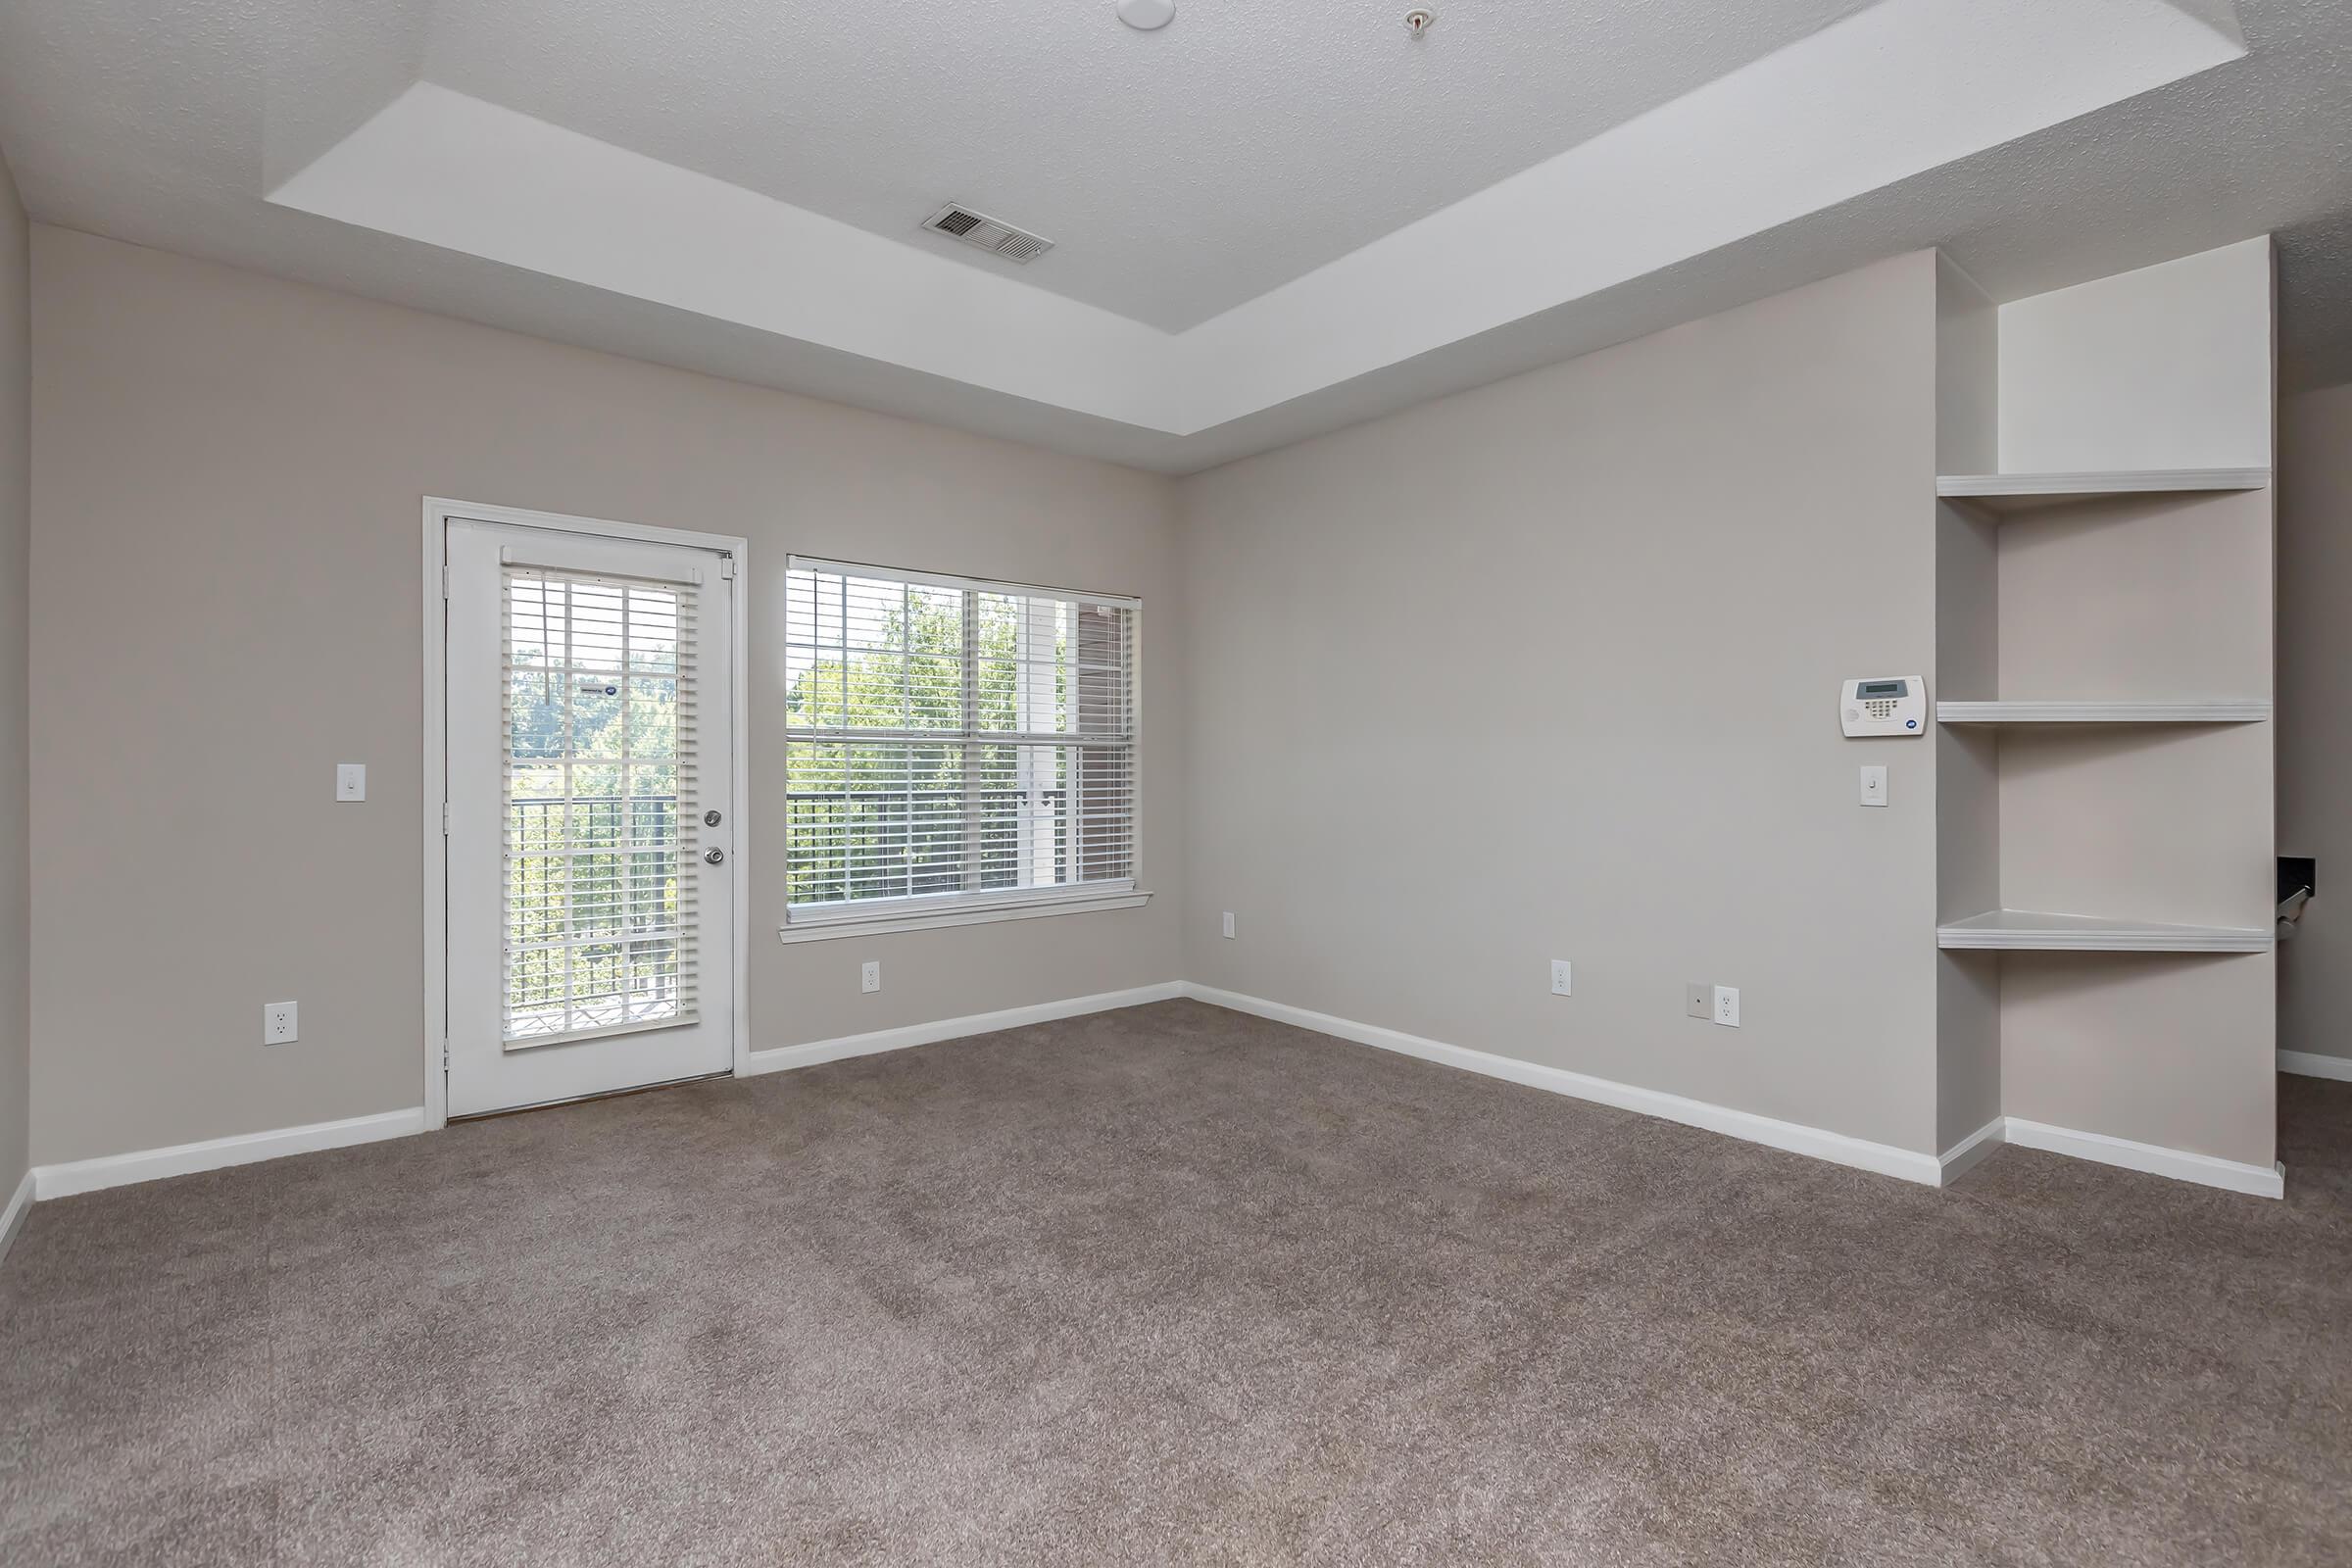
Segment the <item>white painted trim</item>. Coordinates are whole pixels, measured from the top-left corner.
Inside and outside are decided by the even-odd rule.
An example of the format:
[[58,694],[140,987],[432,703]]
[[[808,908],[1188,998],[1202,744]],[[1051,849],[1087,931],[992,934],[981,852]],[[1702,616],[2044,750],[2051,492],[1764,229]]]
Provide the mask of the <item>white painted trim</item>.
[[[1666,1119],[1754,1143],[1933,1187],[1948,1185],[2005,1143],[2256,1196],[2283,1197],[2283,1165],[2264,1167],[2011,1117],[1994,1119],[1937,1157],[1669,1094],[1455,1046],[1190,982],[1162,983],[752,1053],[738,1076],[758,1075],[1165,1001],[1183,997],[1494,1078]],[[45,1166],[28,1170],[0,1217],[0,1261],[33,1201],[420,1133],[439,1125],[421,1107]],[[2290,1057],[2335,1063],[2342,1059],[2281,1052],[2281,1071]],[[2352,1061],[2320,1075],[2352,1078]]]
[[2268,1167],[2092,1133],[2072,1130],[2015,1117],[2005,1118],[2003,1140],[2013,1146],[2055,1152],[2101,1163],[2276,1200],[2283,1197],[2283,1165],[2276,1163]]
[[2269,951],[2276,945],[2276,934],[2268,929],[2228,927],[2185,926],[2039,911],[2000,909],[1943,923],[1937,927],[1937,944],[1940,949],[1970,951],[2088,951],[2157,953],[2245,953]]
[[1165,983],[905,1026],[754,1053],[742,1075],[763,1074],[1078,1016],[1175,999],[1195,992],[1184,982]]
[[1930,1186],[1939,1185],[1944,1175],[1936,1156],[1669,1094],[1430,1040],[1299,1007],[1189,983],[1184,994],[1202,1002],[1494,1078],[1646,1114],[1792,1152]]
[[785,944],[852,937],[882,935],[946,927],[1141,907],[1153,896],[1148,891],[1076,898],[1044,898],[975,906],[966,904],[919,913],[821,917],[780,927],[779,938]]
[[35,1167],[30,1174],[38,1198],[44,1200],[136,1183],[401,1137],[425,1131],[429,1126],[423,1106],[396,1111],[222,1138],[171,1147]]
[[4,1209],[0,1209],[0,1264],[4,1264],[8,1253],[21,1231],[36,1196],[36,1172],[28,1168],[24,1174]]
[[2195,469],[1938,475],[1936,494],[1946,499],[2090,499],[2108,496],[2150,494],[2180,494],[2254,490],[2269,486],[2272,476],[2269,467],[2221,467]]
[[748,545],[744,537],[657,525],[574,515],[502,506],[478,504],[443,497],[427,497],[424,502],[430,515],[507,526],[543,529],[562,533],[619,539],[656,545],[735,553],[739,566]]
[[426,496],[422,499],[424,543],[422,838],[425,998],[423,1044],[425,1127],[431,1130],[446,1125],[447,941],[446,839],[443,812],[447,797],[446,670],[446,522],[453,518],[731,554],[735,569],[720,578],[732,591],[731,692],[733,823],[734,1069],[743,1074],[752,1056],[749,996],[751,847],[749,624],[750,578],[747,537],[587,517]]
[[2277,1065],[2279,1072],[2338,1081],[2352,1081],[2352,1058],[2280,1049],[2277,1054]]
[[2066,701],[1939,701],[1936,706],[1937,721],[1948,724],[2086,724],[2134,723],[2175,725],[2229,724],[2267,721],[2272,715],[2272,704],[2266,700],[2222,700],[2087,702]]
[[1940,1155],[1941,1185],[1948,1186],[2000,1147],[2006,1140],[2006,1118],[1996,1116]]

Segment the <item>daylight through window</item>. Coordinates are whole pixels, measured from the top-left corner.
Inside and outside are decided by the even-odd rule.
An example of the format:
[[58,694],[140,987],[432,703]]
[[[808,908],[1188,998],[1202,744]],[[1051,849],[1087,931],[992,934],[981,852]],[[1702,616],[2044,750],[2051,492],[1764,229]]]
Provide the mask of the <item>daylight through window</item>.
[[1133,886],[1137,789],[1134,683],[1138,607],[1132,600],[794,559],[787,583],[787,821],[791,920],[892,911],[894,901],[973,905],[1118,891]]

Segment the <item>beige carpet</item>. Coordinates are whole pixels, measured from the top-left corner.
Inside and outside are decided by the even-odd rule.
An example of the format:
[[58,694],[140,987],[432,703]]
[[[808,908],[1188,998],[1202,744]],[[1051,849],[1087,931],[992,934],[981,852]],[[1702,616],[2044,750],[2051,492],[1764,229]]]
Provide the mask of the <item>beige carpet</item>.
[[2352,1552],[2352,1085],[2284,1079],[2288,1201],[2264,1201],[2011,1150],[1941,1194],[1409,1060],[1190,1003],[1173,1003],[749,1081],[712,1083],[39,1205],[0,1276],[0,1562],[45,1563],[781,1563],[2346,1564]]

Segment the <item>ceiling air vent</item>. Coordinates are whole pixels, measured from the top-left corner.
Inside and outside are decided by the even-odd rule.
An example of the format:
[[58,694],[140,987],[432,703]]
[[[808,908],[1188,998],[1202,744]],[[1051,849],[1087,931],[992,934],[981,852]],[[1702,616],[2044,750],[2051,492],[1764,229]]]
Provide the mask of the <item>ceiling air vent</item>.
[[1054,242],[952,203],[932,216],[923,226],[1017,263],[1027,263],[1053,247]]

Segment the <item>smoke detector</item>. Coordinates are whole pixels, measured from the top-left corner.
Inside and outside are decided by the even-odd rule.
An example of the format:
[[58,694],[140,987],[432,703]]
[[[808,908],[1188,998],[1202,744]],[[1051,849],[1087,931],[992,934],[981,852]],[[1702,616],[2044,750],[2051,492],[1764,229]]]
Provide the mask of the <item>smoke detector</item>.
[[1155,30],[1167,24],[1172,19],[1175,9],[1174,0],[1118,0],[1116,9],[1119,19],[1129,26],[1138,30]]
[[1006,260],[1025,264],[1053,247],[1054,242],[976,212],[959,204],[950,204],[933,215],[921,226],[982,249]]
[[1417,7],[1404,14],[1403,24],[1408,32],[1415,38],[1423,36],[1435,23],[1437,15],[1433,9]]

